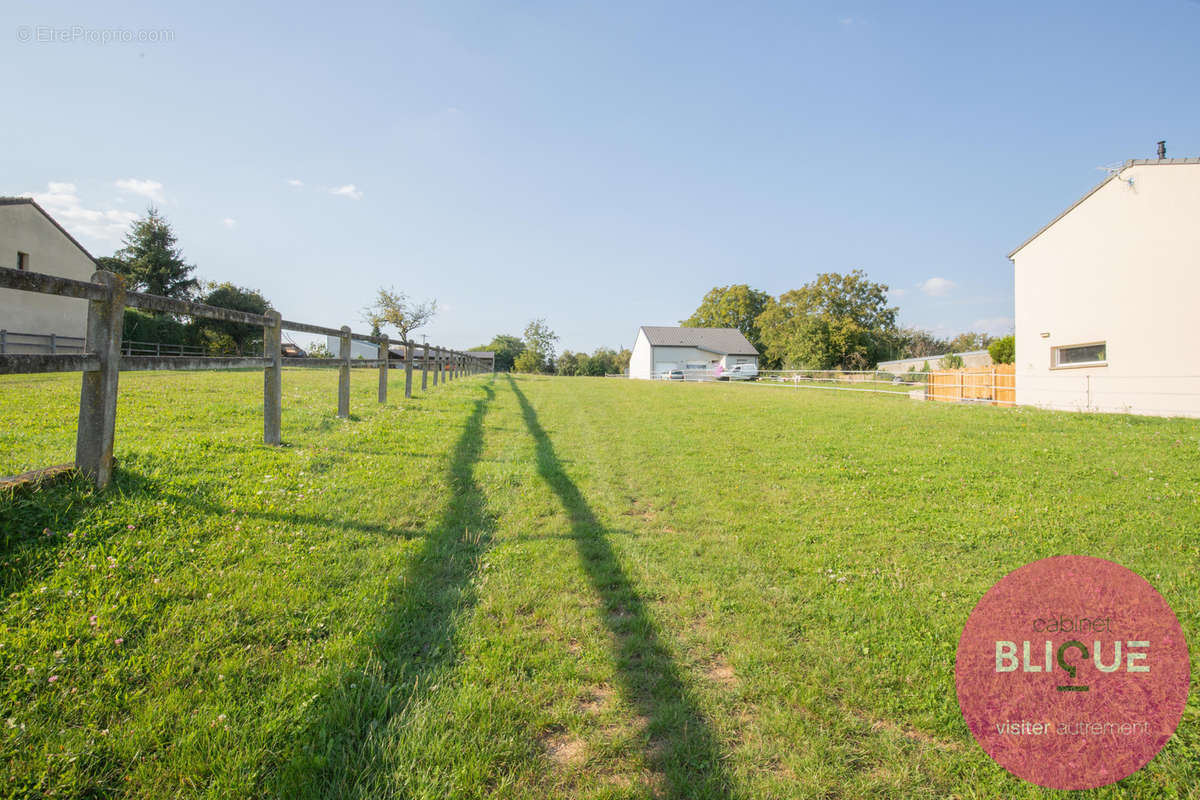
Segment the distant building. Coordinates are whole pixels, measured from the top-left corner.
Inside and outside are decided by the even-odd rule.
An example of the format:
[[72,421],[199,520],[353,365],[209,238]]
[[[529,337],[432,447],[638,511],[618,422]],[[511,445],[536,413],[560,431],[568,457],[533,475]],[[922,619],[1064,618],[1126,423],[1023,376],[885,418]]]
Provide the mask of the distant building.
[[[95,261],[86,249],[31,198],[0,197],[0,266],[89,281],[97,269]],[[87,300],[6,289],[0,289],[0,344],[6,353],[51,353],[51,335],[57,352],[82,352],[86,326]]]
[[1014,266],[1016,403],[1062,409],[1120,411],[1143,414],[1200,416],[1200,316],[1197,312],[1200,280],[1200,158],[1130,160],[1010,254]]
[[967,351],[957,353],[933,355],[924,357],[916,357],[883,362],[879,362],[875,368],[879,371],[898,374],[914,371],[918,372],[923,371],[927,363],[932,371],[942,369],[942,359],[949,355],[958,355],[963,361],[963,367],[969,368],[988,367],[992,365],[992,361],[989,351],[985,350]]
[[651,379],[665,371],[676,370],[711,370],[718,366],[727,370],[738,364],[758,364],[759,353],[739,330],[732,328],[706,328],[642,326],[638,331],[630,359],[629,374],[630,378]]

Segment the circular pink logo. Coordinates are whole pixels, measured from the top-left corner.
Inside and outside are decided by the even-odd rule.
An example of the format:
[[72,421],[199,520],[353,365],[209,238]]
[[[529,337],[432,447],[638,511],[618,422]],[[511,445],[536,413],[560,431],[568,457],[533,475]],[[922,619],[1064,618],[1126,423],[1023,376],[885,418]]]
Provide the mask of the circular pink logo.
[[1190,672],[1188,651],[1181,626],[1163,597],[1143,578],[1118,564],[1088,556],[1061,556],[1035,561],[1005,576],[982,597],[966,623],[957,649],[956,682],[961,711],[975,739],[996,762],[1019,777],[1048,788],[1068,790],[1093,788],[1118,781],[1146,765],[1168,741],[1181,719],[1189,688]]

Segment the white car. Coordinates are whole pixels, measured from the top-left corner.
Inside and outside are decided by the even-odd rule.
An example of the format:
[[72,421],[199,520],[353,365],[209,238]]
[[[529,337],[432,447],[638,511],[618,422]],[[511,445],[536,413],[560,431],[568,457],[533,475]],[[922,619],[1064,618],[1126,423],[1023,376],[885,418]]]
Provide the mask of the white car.
[[754,364],[737,364],[730,368],[722,375],[722,379],[733,380],[755,380],[758,376],[758,367]]

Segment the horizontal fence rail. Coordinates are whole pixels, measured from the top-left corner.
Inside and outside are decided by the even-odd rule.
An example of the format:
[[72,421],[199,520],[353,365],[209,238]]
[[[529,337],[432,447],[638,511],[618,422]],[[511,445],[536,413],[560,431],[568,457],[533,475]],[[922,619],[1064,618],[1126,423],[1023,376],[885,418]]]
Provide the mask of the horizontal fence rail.
[[84,352],[85,341],[84,337],[63,336],[55,334],[40,334],[15,331],[0,328],[0,355],[11,354],[18,354],[28,351],[51,354],[70,353],[80,353]]
[[[471,375],[494,371],[494,358],[432,345],[422,345],[418,359],[416,347],[407,341],[394,342],[402,348],[400,357],[391,349],[389,336],[354,333],[349,326],[333,328],[282,319],[277,311],[258,314],[126,290],[122,276],[98,270],[89,282],[9,268],[0,268],[0,288],[88,300],[86,338],[74,340],[75,353],[57,352],[61,342],[71,337],[46,336],[47,353],[6,353],[8,331],[0,331],[0,374],[24,374],[74,371],[83,373],[74,467],[103,489],[111,480],[119,371],[153,370],[264,369],[264,443],[274,445],[281,444],[282,367],[330,368],[338,370],[337,411],[339,418],[350,417],[350,369],[375,368],[379,371],[378,402],[387,402],[388,372],[401,361],[405,370],[405,397],[412,397],[414,363],[419,360],[424,390],[432,367],[433,385]],[[261,326],[263,330],[263,356],[207,356],[198,348],[121,340],[126,306],[161,313]],[[285,357],[281,354],[283,329],[336,337],[339,341],[337,358]],[[352,340],[378,344],[377,358],[352,358]]]

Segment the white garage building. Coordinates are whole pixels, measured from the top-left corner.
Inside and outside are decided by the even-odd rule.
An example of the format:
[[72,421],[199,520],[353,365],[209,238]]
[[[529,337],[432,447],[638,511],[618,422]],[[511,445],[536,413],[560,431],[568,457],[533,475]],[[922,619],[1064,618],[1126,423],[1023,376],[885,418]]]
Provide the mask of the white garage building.
[[1139,414],[1200,416],[1200,315],[1197,311],[1200,283],[1200,158],[1130,160],[1009,255],[1015,270],[1016,403],[1058,409],[1126,412]]
[[739,330],[732,328],[708,328],[644,326],[639,328],[630,359],[629,378],[651,379],[665,371],[677,369],[688,370],[712,370],[718,365],[727,370],[738,364],[752,364],[757,366],[759,353]]

